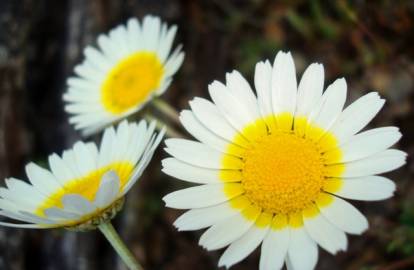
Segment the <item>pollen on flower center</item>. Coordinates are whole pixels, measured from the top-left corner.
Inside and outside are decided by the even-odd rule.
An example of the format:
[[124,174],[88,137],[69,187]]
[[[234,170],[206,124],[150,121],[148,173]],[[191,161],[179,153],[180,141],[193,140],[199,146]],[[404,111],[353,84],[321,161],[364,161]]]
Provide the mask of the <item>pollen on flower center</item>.
[[251,148],[245,152],[244,159],[244,167],[242,170],[242,184],[245,190],[245,194],[251,202],[257,205],[267,212],[278,214],[287,214],[303,210],[320,194],[324,181],[324,163],[317,145],[313,141],[299,136],[294,133],[277,132],[264,136],[252,143]]
[[130,56],[119,63],[108,73],[107,77],[103,83],[101,89],[101,99],[105,108],[110,112],[114,114],[121,114],[137,106],[146,100],[152,92],[159,87],[164,71],[163,66],[156,54],[151,52],[140,52]]

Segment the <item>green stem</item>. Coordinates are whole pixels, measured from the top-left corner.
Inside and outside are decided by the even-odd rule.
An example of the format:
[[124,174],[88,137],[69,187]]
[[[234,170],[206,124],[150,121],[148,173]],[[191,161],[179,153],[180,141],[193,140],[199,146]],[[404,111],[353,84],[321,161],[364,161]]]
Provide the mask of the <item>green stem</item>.
[[98,227],[100,230],[111,244],[123,261],[128,267],[129,269],[134,270],[143,270],[142,266],[138,263],[133,255],[125,245],[124,243],[119,236],[110,222],[108,220],[108,222],[100,224]]
[[185,136],[181,133],[176,130],[162,121],[148,113],[143,117],[149,122],[156,120],[156,128],[157,130],[161,130],[164,126],[166,128],[165,133],[167,137],[172,138],[184,138]]
[[179,118],[179,113],[171,106],[163,100],[158,98],[154,98],[152,101],[153,106],[159,111],[165,115],[173,121],[178,124],[180,123]]

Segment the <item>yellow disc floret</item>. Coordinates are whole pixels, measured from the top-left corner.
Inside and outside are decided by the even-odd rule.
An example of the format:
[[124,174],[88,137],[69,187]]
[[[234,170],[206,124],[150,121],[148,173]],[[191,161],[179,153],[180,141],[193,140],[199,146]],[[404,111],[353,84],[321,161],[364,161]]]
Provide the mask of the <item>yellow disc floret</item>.
[[[273,214],[280,217],[288,216],[292,224],[297,220],[295,227],[301,224],[300,213],[312,206],[314,202],[318,200],[324,191],[331,192],[340,187],[341,183],[340,179],[333,180],[331,175],[341,175],[344,168],[341,159],[342,154],[338,147],[336,138],[330,133],[310,123],[304,118],[297,118],[292,122],[293,116],[288,114],[281,114],[261,119],[245,127],[243,131],[234,138],[227,148],[227,154],[223,156],[222,164],[223,168],[236,167],[235,156],[239,157],[242,163],[238,178],[241,183],[226,184],[224,191],[228,197],[232,198],[239,194],[253,205],[260,208],[263,212]],[[228,182],[230,175],[224,173],[228,170],[222,170],[220,177],[224,182]],[[231,203],[233,208],[243,208],[239,204]],[[329,149],[329,155],[326,154]]]
[[138,52],[128,57],[120,62],[108,73],[107,77],[103,83],[101,89],[101,99],[104,106],[108,111],[114,114],[121,114],[143,103],[160,85],[164,72],[164,68],[157,55],[151,52]]
[[133,170],[133,166],[130,162],[124,161],[126,162],[117,162],[106,166],[96,170],[82,177],[67,181],[63,187],[51,195],[37,208],[36,213],[40,216],[45,216],[44,211],[45,209],[53,207],[62,208],[63,206],[61,201],[62,197],[68,194],[76,194],[81,196],[90,201],[93,201],[99,189],[102,177],[105,173],[111,170],[115,171],[119,178],[120,184],[120,191],[121,191],[129,179]]
[[245,190],[245,195],[253,202],[268,212],[286,214],[302,210],[314,199],[318,196],[323,185],[324,175],[323,176],[324,165],[317,147],[313,142],[297,136],[292,133],[274,133],[264,137],[260,140],[252,144],[252,148],[245,153],[245,165],[242,172],[243,176],[242,184]]

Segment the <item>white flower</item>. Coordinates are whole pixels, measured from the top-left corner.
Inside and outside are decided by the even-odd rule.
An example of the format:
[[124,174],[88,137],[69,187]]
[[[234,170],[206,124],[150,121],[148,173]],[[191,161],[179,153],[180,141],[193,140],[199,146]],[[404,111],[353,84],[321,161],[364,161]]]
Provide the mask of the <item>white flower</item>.
[[164,197],[167,206],[179,209],[191,209],[178,218],[174,225],[180,230],[195,230],[207,228],[198,243],[210,251],[228,246],[219,261],[219,265],[229,267],[242,260],[261,244],[260,269],[281,269],[286,262],[288,269],[313,269],[317,263],[318,245],[332,254],[347,249],[347,238],[345,233],[360,234],[368,228],[367,219],[353,206],[342,198],[368,201],[381,200],[392,196],[396,185],[387,178],[376,175],[398,168],[405,163],[406,154],[400,150],[387,149],[398,141],[402,135],[395,126],[372,129],[359,133],[382,108],[384,101],[374,92],[365,95],[344,109],[347,87],[344,79],[335,80],[323,93],[324,73],[322,64],[313,64],[308,67],[297,85],[294,63],[290,53],[278,52],[273,66],[267,61],[256,64],[255,79],[256,97],[248,83],[236,70],[226,75],[226,85],[216,81],[208,87],[213,103],[201,98],[196,98],[190,102],[191,110],[183,110],[180,118],[183,125],[199,142],[181,139],[166,139],[166,151],[174,157],[163,159],[163,172],[176,178],[201,185],[173,192]]
[[65,111],[72,115],[69,120],[77,129],[81,129],[84,135],[89,135],[102,129],[106,126],[139,110],[154,97],[163,94],[170,84],[173,76],[182,64],[184,58],[184,54],[179,46],[170,54],[173,41],[177,30],[176,26],[167,27],[166,23],[162,23],[159,17],[146,16],[141,24],[137,19],[129,19],[126,25],[120,25],[110,31],[108,35],[102,34],[97,38],[99,49],[88,47],[84,50],[85,60],[74,68],[77,76],[67,79],[68,89],[63,98],[66,102]]
[[105,129],[99,151],[95,143],[77,142],[71,150],[65,150],[60,158],[56,153],[49,156],[50,171],[30,162],[26,167],[26,172],[31,184],[15,178],[6,179],[7,188],[0,188],[0,215],[28,223],[22,224],[0,222],[4,226],[28,228],[49,228],[64,227],[84,229],[90,229],[113,217],[122,205],[122,200],[124,196],[139,178],[151,159],[154,152],[162,138],[163,132],[158,135],[154,134],[155,122],[148,125],[144,120],[137,124],[123,121],[116,130],[112,127]]

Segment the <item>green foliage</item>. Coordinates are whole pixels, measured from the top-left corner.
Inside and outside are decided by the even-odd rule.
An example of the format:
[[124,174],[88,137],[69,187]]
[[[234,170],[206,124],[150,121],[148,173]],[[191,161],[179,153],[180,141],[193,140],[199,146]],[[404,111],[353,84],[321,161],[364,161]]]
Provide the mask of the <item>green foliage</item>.
[[390,252],[398,252],[402,253],[407,256],[411,256],[414,255],[414,203],[411,202],[406,204],[403,209],[403,211],[400,217],[400,226],[395,229],[392,234],[392,240],[386,249]]

